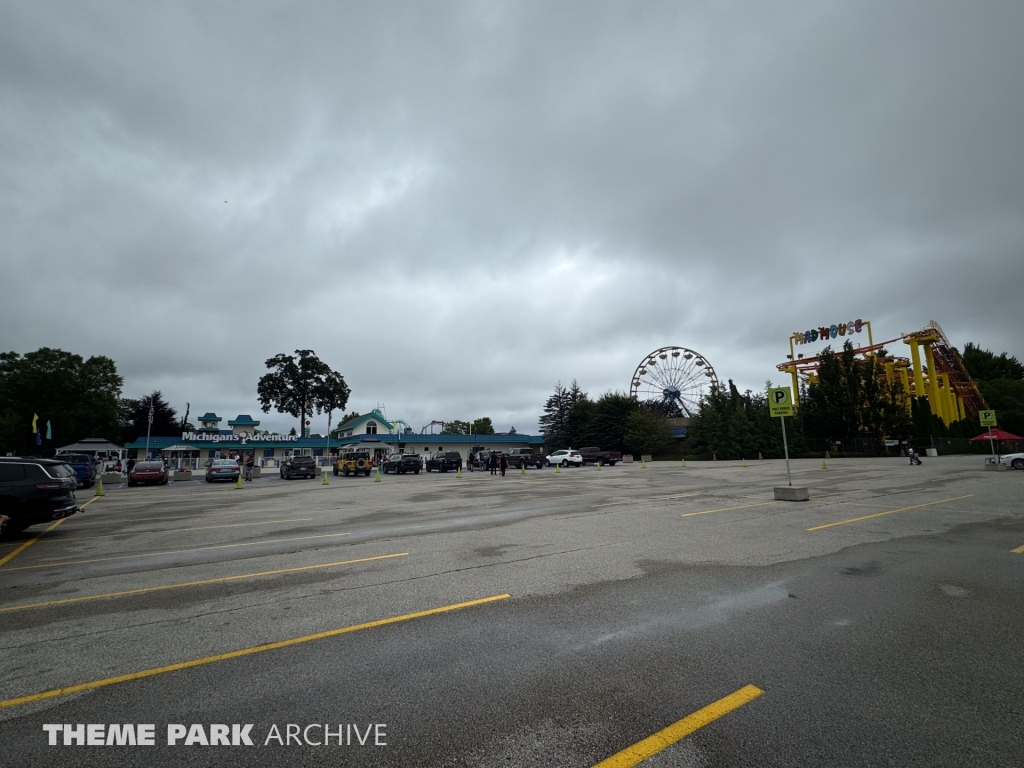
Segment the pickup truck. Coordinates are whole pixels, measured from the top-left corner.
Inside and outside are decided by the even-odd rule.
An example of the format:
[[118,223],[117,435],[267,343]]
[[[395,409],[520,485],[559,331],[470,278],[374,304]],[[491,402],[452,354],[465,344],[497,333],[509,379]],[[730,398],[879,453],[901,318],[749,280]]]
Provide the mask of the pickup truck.
[[85,488],[89,488],[95,483],[96,473],[96,469],[92,457],[85,454],[57,454],[53,459],[57,461],[62,461],[70,466],[74,472],[78,484]]
[[599,447],[593,446],[579,448],[579,451],[583,458],[584,465],[601,463],[602,465],[613,466],[622,460],[622,453],[615,451],[602,451]]
[[533,466],[539,469],[543,468],[546,459],[543,455],[534,452],[533,448],[512,448],[507,452],[506,457],[509,468],[521,468]]

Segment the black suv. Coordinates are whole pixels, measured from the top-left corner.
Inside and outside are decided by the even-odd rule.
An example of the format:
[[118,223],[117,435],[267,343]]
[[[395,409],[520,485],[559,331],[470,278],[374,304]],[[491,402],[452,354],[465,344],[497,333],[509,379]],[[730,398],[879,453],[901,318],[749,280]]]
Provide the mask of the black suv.
[[75,496],[77,480],[74,470],[61,461],[35,458],[3,457],[0,461],[0,514],[10,517],[6,527],[6,534],[17,533],[32,525],[53,521],[72,515],[79,511]]
[[461,470],[463,462],[461,454],[456,451],[439,451],[431,456],[426,463],[426,468],[428,472],[435,470],[442,472],[446,472],[449,470]]
[[399,474],[408,472],[419,473],[422,465],[420,457],[415,454],[392,454],[386,460],[383,465],[383,473],[393,472]]
[[312,456],[299,455],[287,458],[282,464],[280,470],[280,475],[282,479],[289,480],[297,476],[312,478],[316,477],[316,464]]
[[538,453],[534,453],[533,448],[512,448],[507,452],[506,457],[509,467],[514,467],[520,469],[533,466],[539,469],[543,468],[545,460],[544,456]]

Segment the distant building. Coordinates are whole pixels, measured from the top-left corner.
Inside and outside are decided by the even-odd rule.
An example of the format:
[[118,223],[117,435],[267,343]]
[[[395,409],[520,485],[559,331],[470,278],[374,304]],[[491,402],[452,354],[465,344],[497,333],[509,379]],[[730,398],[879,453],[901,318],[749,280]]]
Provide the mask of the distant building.
[[229,429],[221,429],[222,418],[213,412],[208,412],[197,419],[199,426],[178,436],[149,437],[149,455],[145,457],[146,441],[144,436],[123,448],[140,458],[165,458],[174,466],[203,467],[209,459],[252,453],[258,466],[276,468],[283,459],[291,455],[309,455],[317,457],[320,465],[330,464],[329,456],[345,450],[364,449],[376,457],[395,452],[427,454],[442,450],[459,452],[465,457],[473,449],[506,451],[514,447],[542,447],[543,437],[522,434],[458,435],[399,433],[396,425],[375,409],[369,413],[352,418],[332,430],[330,437],[306,437],[258,432],[260,422],[243,413],[226,423]]

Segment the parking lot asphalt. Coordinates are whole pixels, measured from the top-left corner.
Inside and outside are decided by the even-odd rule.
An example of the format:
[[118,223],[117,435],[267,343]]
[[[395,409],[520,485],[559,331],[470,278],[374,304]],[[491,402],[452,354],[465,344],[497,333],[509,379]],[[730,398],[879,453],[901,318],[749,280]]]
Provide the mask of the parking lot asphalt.
[[[794,483],[811,488],[809,503],[774,502],[772,487],[786,483],[782,462],[651,463],[491,476],[485,473],[432,474],[283,481],[271,475],[242,486],[178,483],[163,487],[109,489],[80,515],[1,543],[0,583],[0,743],[0,765],[239,765],[596,766],[731,766],[1020,765],[1024,738],[1020,638],[1024,629],[1024,472],[984,472],[977,457],[941,457],[914,468],[895,458],[793,462]],[[48,746],[44,723],[154,723],[156,746]],[[386,746],[263,743],[273,725],[386,724]],[[252,724],[253,747],[167,746],[167,724]]]

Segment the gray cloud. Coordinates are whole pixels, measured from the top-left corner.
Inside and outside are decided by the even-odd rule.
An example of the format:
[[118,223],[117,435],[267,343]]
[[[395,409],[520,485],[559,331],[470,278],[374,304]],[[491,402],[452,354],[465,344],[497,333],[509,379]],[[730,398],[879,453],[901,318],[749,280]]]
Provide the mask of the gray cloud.
[[856,317],[872,318],[877,338],[892,338],[937,319],[956,345],[969,340],[1022,357],[1020,291],[1024,284],[1023,7],[1016,3],[639,4],[466,3],[434,4],[4,4],[0,42],[0,247],[3,270],[0,347],[26,352],[43,344],[116,358],[131,396],[159,386],[177,407],[255,412],[255,382],[271,354],[310,346],[345,376],[354,390],[351,406],[364,411],[380,403],[417,428],[431,419],[491,415],[500,426],[531,430],[554,381],[576,378],[592,393],[627,388],[633,368],[647,351],[673,343],[699,349],[722,376],[754,389],[776,374],[790,331]]

